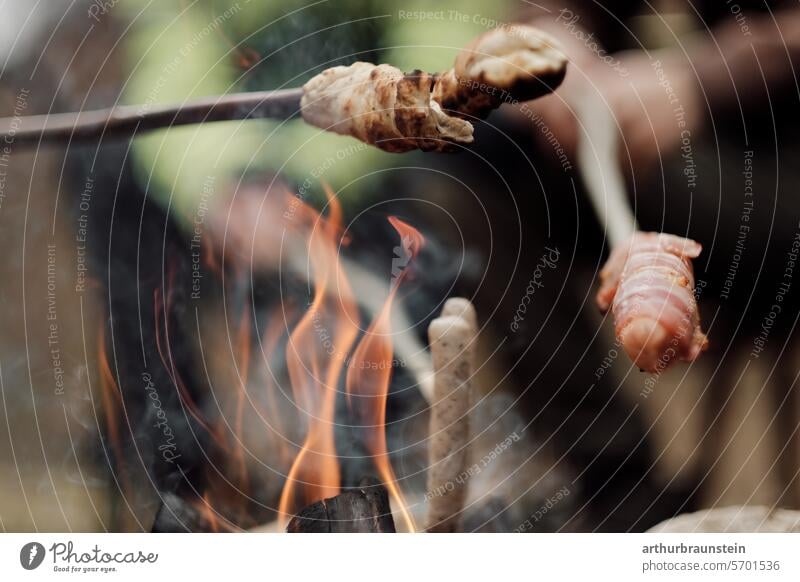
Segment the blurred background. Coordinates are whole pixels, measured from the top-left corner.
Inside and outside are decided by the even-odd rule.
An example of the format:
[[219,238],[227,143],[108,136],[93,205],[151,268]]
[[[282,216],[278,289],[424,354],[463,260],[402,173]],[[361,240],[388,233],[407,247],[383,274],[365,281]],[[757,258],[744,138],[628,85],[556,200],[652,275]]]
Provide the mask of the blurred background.
[[[361,60],[435,72],[446,69],[469,39],[497,25],[532,21],[561,39],[572,64],[563,88],[532,106],[532,116],[509,104],[476,127],[475,146],[451,155],[387,153],[295,121],[248,120],[169,128],[122,139],[25,147],[8,142],[0,152],[0,239],[2,243],[0,385],[0,524],[4,531],[239,531],[274,523],[289,472],[311,423],[299,409],[285,368],[287,340],[314,294],[305,266],[292,266],[305,251],[305,234],[286,226],[286,211],[299,203],[305,212],[331,214],[322,183],[329,184],[342,211],[346,242],[339,248],[365,326],[377,313],[388,289],[398,237],[385,217],[399,215],[427,239],[397,299],[397,333],[386,428],[392,465],[412,511],[425,513],[427,326],[449,296],[469,297],[477,308],[481,331],[471,454],[482,469],[470,479],[465,531],[642,531],[669,517],[702,508],[747,504],[800,509],[800,423],[795,265],[800,224],[796,69],[798,21],[796,3],[626,2],[611,12],[604,3],[448,2],[201,0],[52,0],[46,3],[7,0],[0,28],[0,115],[9,117],[139,104],[145,107],[232,92],[297,87],[327,67]],[[602,94],[620,121],[624,143],[621,163],[641,227],[694,238],[705,247],[695,266],[702,320],[711,348],[698,360],[653,377],[636,370],[615,341],[612,321],[595,308],[596,278],[609,250],[577,172],[575,119],[563,101],[581,90]],[[369,471],[367,454],[342,419],[334,430],[344,486],[353,486]],[[511,437],[513,443],[485,465],[480,459]],[[687,125],[676,132],[676,107],[684,107]],[[532,300],[512,329],[524,296]],[[347,417],[339,397],[336,415]]]

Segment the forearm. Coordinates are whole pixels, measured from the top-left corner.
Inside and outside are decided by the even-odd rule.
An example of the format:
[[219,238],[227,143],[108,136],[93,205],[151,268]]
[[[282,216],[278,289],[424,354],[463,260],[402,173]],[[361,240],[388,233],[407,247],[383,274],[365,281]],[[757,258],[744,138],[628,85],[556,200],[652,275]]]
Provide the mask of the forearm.
[[744,109],[761,105],[767,106],[767,99],[796,83],[796,71],[800,62],[800,9],[787,9],[773,13],[775,18],[769,15],[748,14],[745,21],[737,22],[732,20],[712,30],[712,34],[692,39],[686,44],[703,96],[707,102],[709,112],[713,115],[736,112],[740,106]]
[[613,9],[605,9],[599,3],[576,0],[546,0],[539,1],[525,9],[517,16],[520,21],[530,23],[556,36],[565,46],[566,50],[574,43],[585,45],[593,42],[600,46],[608,46],[610,33],[618,28],[623,20],[635,12],[636,0],[616,0],[613,5]]

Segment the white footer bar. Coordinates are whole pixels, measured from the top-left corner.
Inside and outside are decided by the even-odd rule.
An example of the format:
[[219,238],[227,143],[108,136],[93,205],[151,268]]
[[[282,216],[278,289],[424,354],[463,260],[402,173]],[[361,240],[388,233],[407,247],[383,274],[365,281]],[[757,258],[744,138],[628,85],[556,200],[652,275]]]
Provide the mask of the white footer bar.
[[613,579],[617,582],[625,580],[800,580],[800,535],[791,534],[398,534],[6,534],[0,535],[0,580],[67,579],[164,580],[173,575],[183,581],[202,580],[317,580],[327,582],[362,580],[420,582],[433,580],[472,581]]

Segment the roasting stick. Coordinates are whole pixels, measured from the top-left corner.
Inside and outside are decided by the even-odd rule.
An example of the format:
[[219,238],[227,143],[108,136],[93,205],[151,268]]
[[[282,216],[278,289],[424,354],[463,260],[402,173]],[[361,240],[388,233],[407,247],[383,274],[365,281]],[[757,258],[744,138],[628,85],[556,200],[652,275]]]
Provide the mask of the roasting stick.
[[640,232],[626,195],[624,179],[618,165],[618,130],[606,104],[585,94],[574,104],[585,130],[579,140],[577,156],[582,178],[599,220],[603,226],[610,243],[610,256],[600,274],[601,285],[597,297],[598,305],[603,312],[612,309],[617,340],[634,363],[643,371],[660,374],[676,360],[693,361],[708,347],[708,341],[701,328],[691,260],[700,255],[701,246],[692,240],[668,234]]
[[618,153],[619,141],[617,124],[607,105],[598,97],[587,92],[580,96],[573,105],[582,126],[576,152],[579,171],[599,222],[603,227],[612,249],[628,240],[639,228],[628,201],[624,178],[620,169]]
[[79,112],[28,116],[0,119],[0,139],[13,144],[34,144],[40,142],[59,142],[97,140],[103,137],[126,137],[142,131],[205,122],[237,120],[260,118],[287,119],[299,111],[303,92],[302,87],[285,90],[239,93],[199,99],[179,104],[148,107],[141,105],[131,105]]
[[299,113],[305,122],[324,130],[350,136],[389,152],[403,152],[418,149],[426,151],[451,151],[473,142],[472,120],[485,117],[505,102],[532,100],[552,92],[564,79],[567,61],[557,42],[548,34],[530,26],[519,25],[491,30],[479,36],[460,51],[452,68],[440,74],[430,74],[418,71],[407,74],[388,64],[377,65],[361,62],[325,69],[300,88],[216,96],[165,106],[130,105],[91,111],[0,119],[0,140],[7,144],[27,144],[95,140],[105,137],[128,137],[142,131],[196,123],[264,118],[287,120]]
[[426,531],[451,533],[459,530],[460,516],[466,496],[469,429],[469,412],[471,404],[471,379],[475,368],[474,357],[477,332],[477,320],[474,308],[467,299],[454,298],[447,301],[440,317],[431,322],[428,331],[435,374],[433,401],[431,406],[429,460],[427,487],[428,508],[426,522]]

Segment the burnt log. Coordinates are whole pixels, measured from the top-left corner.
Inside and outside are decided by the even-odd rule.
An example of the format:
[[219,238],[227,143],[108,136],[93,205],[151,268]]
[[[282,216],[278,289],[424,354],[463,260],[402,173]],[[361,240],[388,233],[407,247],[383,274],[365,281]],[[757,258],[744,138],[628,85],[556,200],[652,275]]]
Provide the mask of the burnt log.
[[316,502],[303,509],[288,522],[286,532],[291,533],[395,533],[395,525],[391,512],[387,490],[382,484],[372,479],[364,479],[358,488],[347,490],[337,496]]

